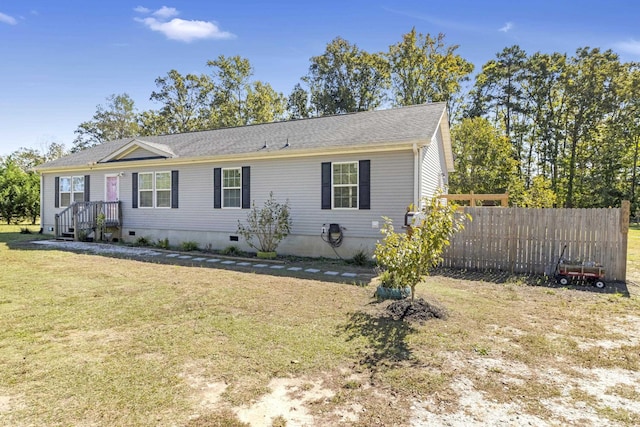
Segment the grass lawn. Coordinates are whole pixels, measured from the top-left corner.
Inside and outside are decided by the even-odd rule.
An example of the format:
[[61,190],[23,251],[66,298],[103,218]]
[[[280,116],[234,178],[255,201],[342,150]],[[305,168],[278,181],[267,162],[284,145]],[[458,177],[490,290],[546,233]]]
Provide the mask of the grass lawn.
[[[640,288],[629,282],[629,294],[596,292],[591,288],[565,288],[529,284],[515,276],[505,283],[437,275],[418,286],[418,295],[447,308],[449,319],[409,325],[384,316],[385,304],[373,300],[374,282],[365,287],[290,277],[152,263],[36,248],[23,243],[38,236],[18,233],[19,227],[0,226],[0,425],[160,426],[323,425],[420,425],[517,424],[640,425]],[[640,230],[629,232],[629,279],[640,282]]]

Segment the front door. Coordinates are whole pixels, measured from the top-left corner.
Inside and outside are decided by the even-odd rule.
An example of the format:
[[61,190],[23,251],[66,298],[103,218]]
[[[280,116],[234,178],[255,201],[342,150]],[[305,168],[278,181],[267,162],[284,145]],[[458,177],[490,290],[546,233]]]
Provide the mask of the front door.
[[104,178],[106,179],[105,184],[105,201],[112,202],[119,201],[119,175],[108,175]]

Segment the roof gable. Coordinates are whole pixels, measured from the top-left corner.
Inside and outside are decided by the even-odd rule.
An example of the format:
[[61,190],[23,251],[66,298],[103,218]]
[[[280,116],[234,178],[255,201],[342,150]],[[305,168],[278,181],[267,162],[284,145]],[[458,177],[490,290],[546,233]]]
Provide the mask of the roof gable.
[[166,158],[172,158],[176,157],[175,153],[168,146],[161,144],[143,141],[138,139],[132,139],[129,143],[122,146],[109,154],[103,158],[98,160],[97,163],[104,163],[121,161]]

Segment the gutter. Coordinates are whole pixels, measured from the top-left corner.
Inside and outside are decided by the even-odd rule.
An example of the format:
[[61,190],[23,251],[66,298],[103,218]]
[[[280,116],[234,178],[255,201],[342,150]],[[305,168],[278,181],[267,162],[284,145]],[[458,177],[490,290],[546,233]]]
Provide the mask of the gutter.
[[287,149],[270,152],[253,152],[238,154],[220,155],[214,156],[178,157],[157,159],[142,159],[138,160],[132,159],[125,161],[113,161],[101,163],[93,161],[81,164],[53,167],[37,167],[36,169],[40,174],[48,173],[82,171],[93,170],[111,170],[119,168],[161,167],[200,164],[205,164],[229,162],[272,160],[276,159],[314,157],[322,156],[390,152],[410,150],[425,143],[424,139],[397,143],[368,144],[357,147],[332,147],[328,149],[317,149],[309,150],[305,149],[291,150]]

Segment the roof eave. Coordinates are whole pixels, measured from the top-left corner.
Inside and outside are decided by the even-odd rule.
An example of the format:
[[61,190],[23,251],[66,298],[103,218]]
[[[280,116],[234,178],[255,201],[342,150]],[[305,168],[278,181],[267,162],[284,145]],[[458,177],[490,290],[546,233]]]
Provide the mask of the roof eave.
[[92,162],[82,165],[48,168],[42,168],[37,171],[43,173],[70,172],[92,170],[130,169],[132,168],[174,165],[199,164],[205,163],[262,160],[309,157],[335,155],[374,153],[402,151],[412,151],[414,144],[427,145],[429,141],[422,139],[408,141],[354,146],[311,149],[283,149],[278,151],[242,153],[225,155],[206,156],[132,160],[124,162],[110,162],[104,163]]

